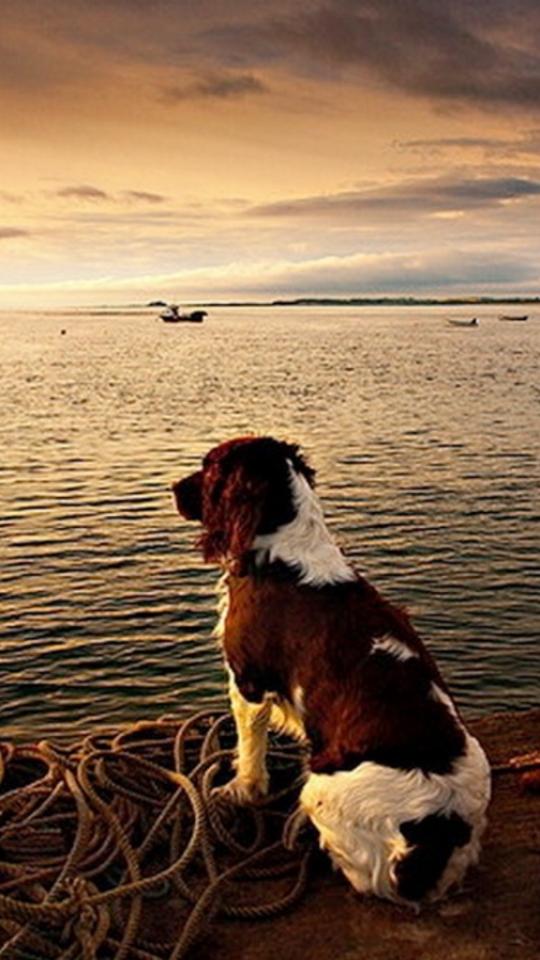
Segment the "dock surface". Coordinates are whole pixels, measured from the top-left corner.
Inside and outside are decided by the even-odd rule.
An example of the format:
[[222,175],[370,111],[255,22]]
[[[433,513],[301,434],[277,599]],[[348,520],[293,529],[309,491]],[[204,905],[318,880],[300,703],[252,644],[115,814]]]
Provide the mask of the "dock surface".
[[[301,763],[297,746],[277,743],[269,751],[276,804],[242,810],[226,805],[221,814],[211,786],[230,775],[227,765],[233,756],[234,729],[230,715],[205,715],[137,724],[125,731],[91,736],[67,749],[45,742],[26,748],[0,741],[0,953],[12,960],[224,960],[540,960],[540,709],[481,718],[467,724],[486,750],[494,772],[489,824],[479,865],[468,874],[462,889],[438,904],[412,909],[356,894],[308,835],[295,853],[283,849],[282,828],[295,807]],[[253,878],[253,860],[262,854],[263,877]],[[301,881],[308,863],[306,886]]]
[[[489,811],[489,822],[480,863],[469,875],[463,890],[445,902],[425,908],[417,915],[412,910],[358,896],[337,872],[313,877],[304,898],[289,912],[263,923],[223,923],[195,954],[196,960],[540,960],[540,794],[523,789],[519,773],[508,771],[493,775],[493,797]],[[468,724],[471,731],[480,739],[493,766],[505,765],[511,757],[540,750],[540,710],[482,718]]]

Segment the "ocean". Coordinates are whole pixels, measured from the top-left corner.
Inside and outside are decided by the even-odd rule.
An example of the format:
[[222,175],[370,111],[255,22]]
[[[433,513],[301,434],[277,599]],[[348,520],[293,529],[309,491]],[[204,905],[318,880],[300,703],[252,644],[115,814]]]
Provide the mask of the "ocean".
[[[540,677],[540,309],[534,307],[527,323],[500,322],[497,307],[226,307],[210,309],[204,324],[164,324],[148,308],[0,314],[1,420],[0,503],[0,661],[2,673],[0,735],[26,741],[46,737],[66,739],[140,720],[226,706],[226,683],[214,637],[216,569],[203,565],[194,544],[198,530],[175,514],[170,483],[194,469],[210,446],[236,435],[259,432],[299,443],[317,472],[318,490],[333,534],[362,571],[393,601],[406,606],[440,665],[465,716],[538,706]],[[449,325],[448,319],[474,315],[480,319],[476,329]]]

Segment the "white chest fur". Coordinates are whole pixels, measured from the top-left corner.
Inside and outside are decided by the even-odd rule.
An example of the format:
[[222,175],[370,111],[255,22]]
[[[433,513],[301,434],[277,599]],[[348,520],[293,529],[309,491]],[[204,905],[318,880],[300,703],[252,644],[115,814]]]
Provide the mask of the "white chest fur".
[[299,571],[299,583],[314,586],[339,583],[356,579],[356,574],[345,558],[328,530],[319,500],[305,478],[290,468],[292,494],[296,515],[293,521],[280,527],[274,533],[256,536],[252,547],[257,551],[259,563],[280,561]]

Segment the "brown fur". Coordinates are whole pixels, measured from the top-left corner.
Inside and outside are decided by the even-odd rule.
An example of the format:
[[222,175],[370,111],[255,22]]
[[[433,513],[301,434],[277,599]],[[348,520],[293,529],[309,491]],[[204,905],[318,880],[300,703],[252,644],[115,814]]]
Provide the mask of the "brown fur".
[[[311,768],[318,772],[351,767],[364,759],[378,759],[392,766],[418,767],[443,773],[463,748],[463,735],[445,706],[430,696],[431,681],[446,689],[437,668],[403,612],[393,607],[362,579],[349,584],[315,590],[266,577],[229,577],[230,603],[224,631],[224,651],[239,688],[247,700],[259,701],[270,691],[292,702],[296,686],[303,688],[305,724],[312,746]],[[370,656],[373,638],[387,634],[401,640],[418,656],[403,662],[383,653]]]

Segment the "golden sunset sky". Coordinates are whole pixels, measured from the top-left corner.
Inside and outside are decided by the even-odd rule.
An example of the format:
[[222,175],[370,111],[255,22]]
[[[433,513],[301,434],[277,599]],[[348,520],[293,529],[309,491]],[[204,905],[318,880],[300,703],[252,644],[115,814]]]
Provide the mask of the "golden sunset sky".
[[527,0],[179,0],[3,0],[0,33],[0,308],[138,302],[161,297],[187,303],[234,299],[264,300],[302,295],[526,295],[540,292],[540,3]]

